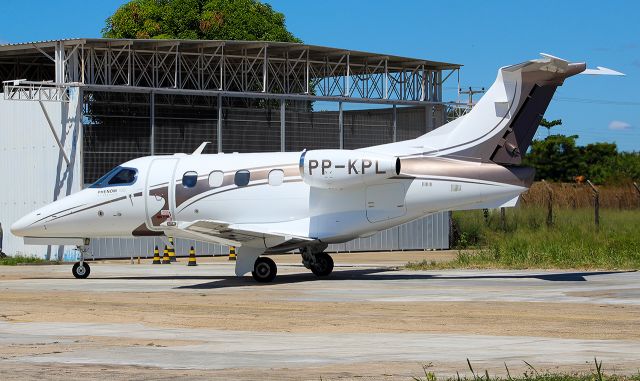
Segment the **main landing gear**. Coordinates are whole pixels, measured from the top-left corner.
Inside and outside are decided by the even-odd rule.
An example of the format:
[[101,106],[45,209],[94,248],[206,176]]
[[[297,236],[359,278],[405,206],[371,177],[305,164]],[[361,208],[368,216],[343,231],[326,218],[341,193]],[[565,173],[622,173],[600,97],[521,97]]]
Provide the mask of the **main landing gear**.
[[75,263],[72,268],[72,272],[75,278],[82,279],[86,279],[90,274],[90,267],[88,263],[84,261],[84,257],[86,252],[86,246],[77,246],[80,253],[80,261]]
[[334,266],[334,262],[331,256],[323,251],[326,247],[325,245],[320,248],[313,248],[307,247],[301,250],[302,262],[305,267],[311,270],[313,274],[319,277],[324,277],[328,276],[332,273]]
[[[306,268],[310,269],[317,277],[325,277],[330,275],[334,267],[334,262],[331,256],[322,251],[313,253],[307,248],[301,250],[303,260],[302,262]],[[268,283],[273,281],[277,274],[277,267],[275,262],[271,259],[267,257],[257,257],[254,263],[252,274],[253,278],[258,282],[263,283]]]
[[277,274],[277,267],[274,261],[267,257],[258,257],[255,262],[254,266],[254,270],[252,271],[252,275],[255,280],[262,283],[267,283],[273,281]]

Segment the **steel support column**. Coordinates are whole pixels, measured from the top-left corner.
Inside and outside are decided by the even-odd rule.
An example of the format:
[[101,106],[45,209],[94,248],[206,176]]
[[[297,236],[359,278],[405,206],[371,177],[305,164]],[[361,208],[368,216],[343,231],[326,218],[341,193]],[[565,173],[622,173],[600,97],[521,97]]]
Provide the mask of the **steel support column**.
[[286,113],[285,104],[285,100],[281,98],[280,103],[280,138],[281,152],[285,152],[285,117]]
[[343,103],[339,101],[339,147],[340,149],[344,149],[344,140],[343,111]]
[[39,104],[42,110],[55,141],[58,146],[61,153],[68,167],[70,164],[70,160],[58,135],[48,113],[42,101],[39,101]]
[[217,117],[217,152],[220,153],[222,152],[222,120],[223,116],[222,111],[222,95],[219,95],[217,101],[218,114]]
[[397,107],[394,103],[393,108],[392,117],[393,139],[392,141],[395,142],[397,141]]
[[150,95],[150,126],[151,130],[150,135],[150,153],[152,156],[155,155],[155,92],[151,92]]

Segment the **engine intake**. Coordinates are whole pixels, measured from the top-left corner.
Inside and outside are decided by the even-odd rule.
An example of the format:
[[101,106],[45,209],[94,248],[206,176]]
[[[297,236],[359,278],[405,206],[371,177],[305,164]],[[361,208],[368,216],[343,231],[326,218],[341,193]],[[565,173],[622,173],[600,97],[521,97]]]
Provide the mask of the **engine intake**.
[[400,173],[400,158],[382,155],[364,151],[346,150],[312,150],[303,152],[300,158],[300,173],[304,182],[313,187],[329,189],[345,188],[358,185],[379,183]]

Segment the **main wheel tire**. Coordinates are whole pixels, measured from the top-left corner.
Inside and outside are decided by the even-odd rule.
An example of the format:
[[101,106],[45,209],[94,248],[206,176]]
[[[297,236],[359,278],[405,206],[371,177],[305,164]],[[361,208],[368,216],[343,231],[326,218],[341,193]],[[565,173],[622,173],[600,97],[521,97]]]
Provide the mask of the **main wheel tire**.
[[322,277],[327,276],[331,274],[334,266],[334,262],[331,256],[324,252],[322,252],[315,255],[315,263],[311,266],[311,270],[315,276]]
[[252,273],[253,278],[257,281],[263,283],[267,283],[273,281],[277,274],[277,267],[274,261],[267,257],[258,257],[255,262],[254,266],[254,270]]
[[82,279],[86,279],[90,274],[90,267],[88,263],[86,262],[78,262],[74,264],[72,268],[72,272],[75,278]]

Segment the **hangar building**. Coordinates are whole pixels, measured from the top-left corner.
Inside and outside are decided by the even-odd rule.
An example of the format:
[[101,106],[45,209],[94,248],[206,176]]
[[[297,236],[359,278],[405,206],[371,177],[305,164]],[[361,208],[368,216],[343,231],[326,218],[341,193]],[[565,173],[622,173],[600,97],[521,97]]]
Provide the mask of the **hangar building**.
[[[229,41],[75,39],[0,45],[0,79],[3,83],[0,105],[0,175],[5,180],[0,188],[0,221],[4,229],[4,252],[37,255],[53,259],[75,259],[76,253],[72,247],[25,246],[19,238],[11,236],[9,228],[22,215],[83,188],[120,163],[141,156],[192,152],[204,141],[212,142],[204,153],[299,151],[306,149],[333,148],[353,149],[417,137],[445,123],[448,105],[442,101],[443,82],[459,73],[460,65],[419,59],[293,43]],[[449,218],[447,213],[440,213],[368,237],[329,247],[331,251],[437,249],[448,247]],[[150,238],[94,239],[89,250],[96,257],[147,256],[160,241]],[[195,244],[199,254],[226,254],[227,247],[199,242],[177,242],[177,252],[184,255],[186,247]]]

